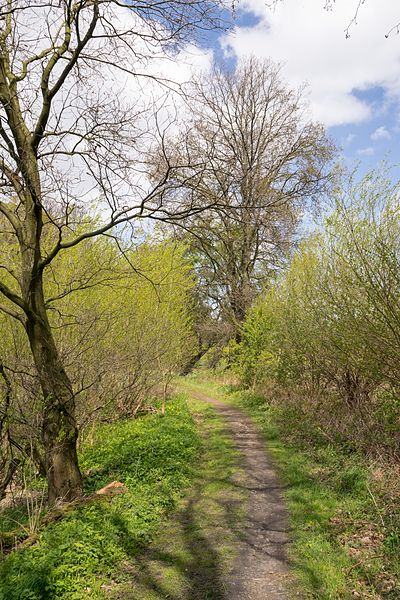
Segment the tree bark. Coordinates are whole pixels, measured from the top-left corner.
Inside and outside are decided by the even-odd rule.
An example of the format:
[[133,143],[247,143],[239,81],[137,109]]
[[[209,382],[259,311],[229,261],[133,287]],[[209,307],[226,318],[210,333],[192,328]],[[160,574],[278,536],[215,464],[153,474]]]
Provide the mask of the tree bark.
[[43,409],[42,436],[45,453],[45,460],[46,476],[48,484],[48,501],[52,504],[57,500],[70,501],[82,495],[83,491],[82,478],[79,468],[76,448],[78,433],[75,415],[75,399],[71,383],[61,361],[46,312],[41,279],[41,276],[34,291],[35,305],[35,311],[27,317],[26,329],[31,349],[43,394]]

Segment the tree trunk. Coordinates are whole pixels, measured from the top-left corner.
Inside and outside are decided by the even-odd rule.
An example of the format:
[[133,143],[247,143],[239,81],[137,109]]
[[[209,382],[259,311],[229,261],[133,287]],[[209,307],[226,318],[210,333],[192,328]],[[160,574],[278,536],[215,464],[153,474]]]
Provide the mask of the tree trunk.
[[43,394],[43,411],[42,436],[45,452],[45,460],[46,476],[48,484],[48,501],[53,504],[56,500],[70,501],[83,494],[82,477],[79,468],[76,448],[77,444],[78,432],[75,415],[75,400],[71,383],[60,359],[46,312],[41,281],[37,285],[34,295],[35,299],[35,313],[28,316],[26,329]]
[[250,286],[247,281],[241,281],[237,287],[236,291],[231,300],[231,309],[233,317],[233,322],[235,330],[235,341],[240,344],[242,337],[242,326],[245,320],[247,311],[251,304],[251,299],[249,291]]
[[[46,265],[42,263],[41,245],[44,213],[40,171],[38,163],[38,146],[42,138],[43,129],[46,125],[52,99],[48,83],[52,68],[43,70],[41,85],[43,100],[42,110],[33,135],[26,122],[18,91],[19,78],[9,75],[8,34],[3,39],[0,61],[0,103],[6,113],[11,139],[6,135],[7,146],[12,148],[10,155],[17,166],[15,171],[7,165],[6,176],[13,187],[21,206],[20,211],[12,213],[12,220],[6,215],[14,229],[19,243],[21,256],[21,299],[15,294],[8,294],[10,300],[16,303],[26,314],[25,326],[43,394],[43,414],[42,437],[45,450],[45,463],[49,500],[52,504],[58,499],[69,501],[82,494],[82,479],[78,465],[76,446],[78,434],[75,417],[75,402],[72,387],[61,361],[48,319],[43,290],[43,270]],[[48,65],[56,62],[68,48],[68,41],[61,52],[55,51]],[[95,26],[97,11],[91,25]]]

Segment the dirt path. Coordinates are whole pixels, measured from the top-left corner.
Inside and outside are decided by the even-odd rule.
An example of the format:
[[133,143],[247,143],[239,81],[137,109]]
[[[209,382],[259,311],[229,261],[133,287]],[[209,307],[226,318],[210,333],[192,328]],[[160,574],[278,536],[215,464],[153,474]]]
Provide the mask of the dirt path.
[[191,399],[191,404],[204,444],[202,460],[192,485],[175,512],[166,519],[162,529],[144,552],[138,556],[136,552],[124,566],[125,576],[123,583],[110,585],[107,597],[115,600],[290,600],[298,597],[291,589],[291,579],[286,557],[288,539],[286,510],[281,496],[282,488],[277,479],[272,465],[252,423],[240,410],[209,397],[189,386],[184,387]]
[[244,479],[241,475],[240,484],[246,488],[249,494],[247,515],[245,519],[243,538],[238,556],[226,584],[226,600],[290,600],[295,594],[289,591],[290,577],[286,554],[286,547],[289,541],[286,509],[282,497],[282,486],[278,480],[271,462],[252,422],[240,410],[198,392],[191,391],[192,396],[212,404],[224,418],[237,446],[244,458]]

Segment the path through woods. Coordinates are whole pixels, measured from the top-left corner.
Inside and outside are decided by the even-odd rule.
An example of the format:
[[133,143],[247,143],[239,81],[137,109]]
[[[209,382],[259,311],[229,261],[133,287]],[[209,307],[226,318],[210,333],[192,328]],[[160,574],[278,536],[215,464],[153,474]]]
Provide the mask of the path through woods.
[[286,553],[286,547],[289,541],[286,509],[282,496],[282,487],[277,478],[275,471],[253,424],[240,410],[208,396],[192,392],[198,398],[211,403],[224,418],[237,446],[244,458],[244,478],[243,484],[249,493],[248,505],[244,525],[244,534],[236,561],[226,584],[226,600],[288,600],[293,597],[288,588],[290,579]]
[[142,555],[125,566],[131,583],[110,587],[108,597],[135,600],[288,600],[298,597],[293,588],[286,553],[288,541],[287,513],[282,496],[282,486],[279,482],[254,425],[240,410],[184,385],[185,392],[190,396],[190,404],[199,426],[204,443],[202,460],[194,483],[175,513],[167,518],[161,532]]

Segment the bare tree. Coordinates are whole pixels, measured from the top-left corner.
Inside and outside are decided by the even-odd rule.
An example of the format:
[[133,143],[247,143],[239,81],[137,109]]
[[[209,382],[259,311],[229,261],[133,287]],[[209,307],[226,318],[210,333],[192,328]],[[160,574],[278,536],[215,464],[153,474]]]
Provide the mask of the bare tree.
[[[173,216],[184,217],[196,206],[163,205],[163,187],[176,167],[170,163],[164,147],[164,168],[151,188],[144,175],[146,167],[143,150],[149,142],[149,126],[145,103],[125,98],[128,79],[133,76],[137,88],[142,77],[150,78],[148,58],[160,59],[161,49],[166,56],[201,29],[217,26],[218,1],[164,0],[160,2],[107,0],[0,0],[0,210],[2,217],[0,233],[10,240],[10,250],[1,259],[0,293],[3,298],[0,308],[4,313],[20,322],[26,332],[43,395],[42,405],[43,415],[42,437],[45,450],[45,463],[50,503],[58,498],[70,500],[82,493],[82,481],[76,454],[77,431],[74,390],[58,351],[49,321],[44,274],[57,255],[87,239],[117,229],[125,222],[145,218],[168,220]],[[92,214],[85,219],[89,205],[96,201],[99,216],[94,228]],[[157,126],[157,119],[153,112],[151,124]]]
[[[354,7],[353,16],[347,24],[344,30],[345,35],[346,39],[350,38],[351,34],[351,29],[358,24],[359,17],[363,7],[367,0],[354,0]],[[324,9],[328,11],[334,10],[336,0],[322,0],[321,3]],[[399,34],[400,32],[400,22],[396,22],[385,34],[386,39],[394,33]],[[285,2],[285,0],[272,0],[268,2],[267,1],[266,6],[273,9],[277,6],[277,4]]]
[[271,273],[276,270],[290,247],[298,224],[306,206],[324,192],[331,178],[328,166],[334,152],[334,146],[327,137],[322,126],[309,120],[306,106],[302,99],[302,90],[291,90],[280,80],[279,67],[271,62],[259,62],[254,58],[240,64],[235,71],[215,69],[211,79],[208,75],[194,82],[189,94],[188,107],[190,118],[188,130],[174,147],[181,164],[197,164],[204,161],[204,169],[194,177],[190,167],[175,171],[174,198],[179,184],[181,195],[189,205],[213,206],[212,210],[190,215],[181,225],[189,232],[203,290],[212,306],[221,313],[238,329],[255,295]]

